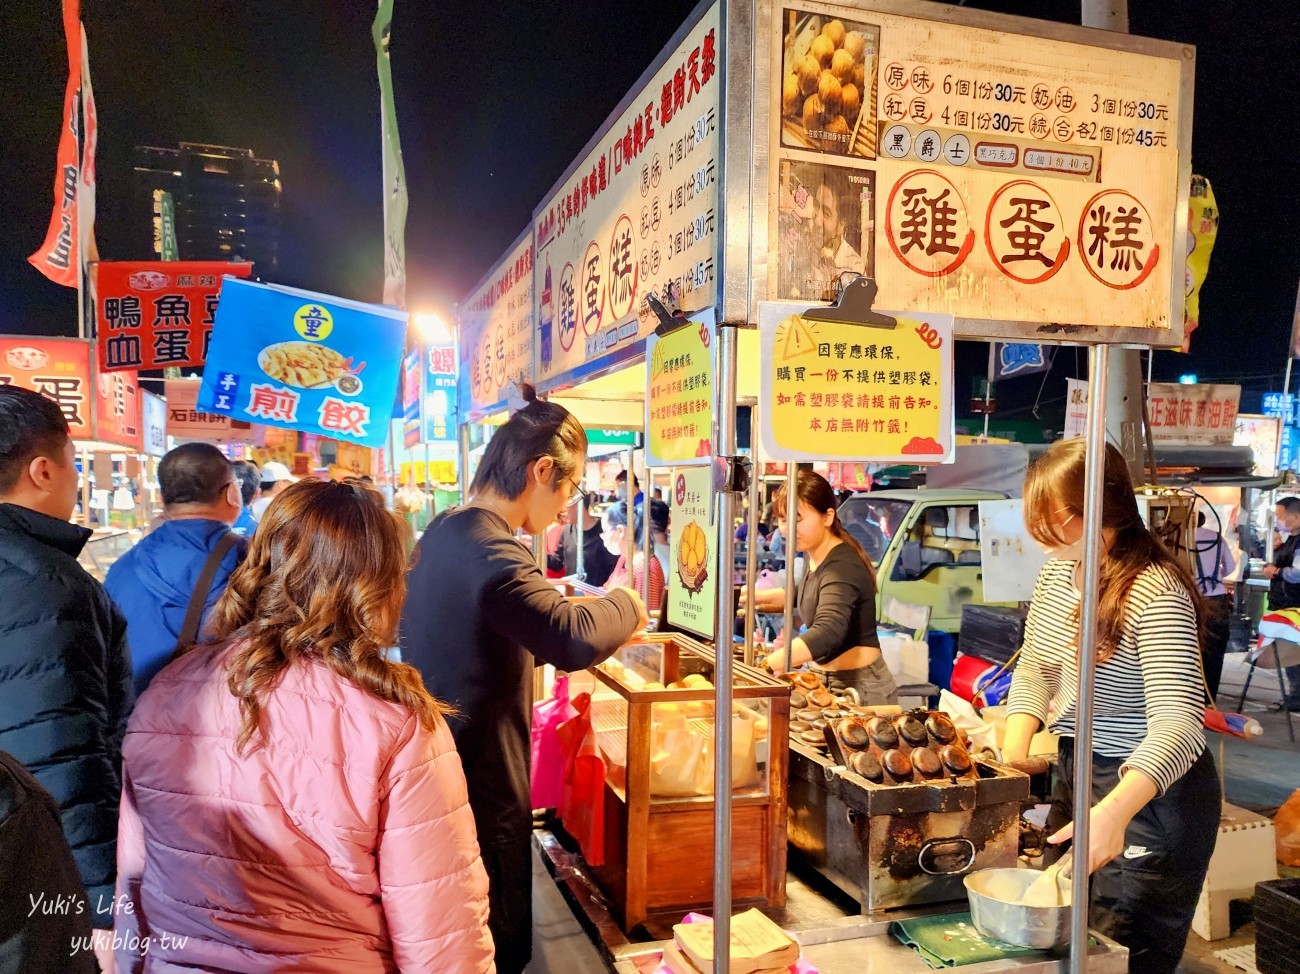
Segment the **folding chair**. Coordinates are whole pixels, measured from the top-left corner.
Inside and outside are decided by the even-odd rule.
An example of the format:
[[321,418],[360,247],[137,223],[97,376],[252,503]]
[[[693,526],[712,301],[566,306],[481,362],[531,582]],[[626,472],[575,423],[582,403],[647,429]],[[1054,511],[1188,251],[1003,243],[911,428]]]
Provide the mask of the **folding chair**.
[[1296,740],[1291,713],[1287,706],[1288,690],[1284,668],[1300,664],[1300,644],[1275,637],[1269,645],[1261,645],[1251,653],[1250,665],[1236,711],[1241,713],[1255,670],[1261,666],[1275,669],[1277,675],[1282,709],[1286,717],[1289,739],[1293,744]]

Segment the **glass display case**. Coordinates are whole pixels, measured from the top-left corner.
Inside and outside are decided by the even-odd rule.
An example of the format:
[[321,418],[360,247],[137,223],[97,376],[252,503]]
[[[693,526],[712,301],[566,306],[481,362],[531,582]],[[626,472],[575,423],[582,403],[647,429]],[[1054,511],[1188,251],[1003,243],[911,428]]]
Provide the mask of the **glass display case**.
[[[715,700],[713,649],[685,636],[639,635],[594,670],[596,681],[591,710],[593,730],[606,765],[604,865],[592,869],[615,903],[625,929],[631,929],[653,914],[684,912],[712,904]],[[734,665],[732,720],[733,850],[733,899],[737,905],[783,905],[785,896],[788,739],[790,685],[739,661]]]
[[136,539],[126,530],[97,530],[83,548],[78,561],[85,570],[99,581],[103,581],[111,565],[134,545]]

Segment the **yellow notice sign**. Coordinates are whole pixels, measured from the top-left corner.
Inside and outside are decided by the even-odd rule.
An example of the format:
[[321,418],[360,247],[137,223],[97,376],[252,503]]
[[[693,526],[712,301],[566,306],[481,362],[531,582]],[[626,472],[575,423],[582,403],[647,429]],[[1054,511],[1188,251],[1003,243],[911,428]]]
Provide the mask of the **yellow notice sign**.
[[670,561],[671,577],[669,584],[667,612],[669,623],[713,641],[716,631],[718,587],[717,578],[718,529],[711,519],[713,493],[710,466],[675,470],[672,480]]
[[803,317],[806,306],[772,302],[760,306],[761,367],[760,404],[764,457],[789,461],[856,461],[939,463],[950,459],[953,447],[952,374],[953,316],[912,312],[880,312],[896,320],[894,328],[815,321]]
[[709,309],[666,337],[651,336],[647,344],[648,384],[646,400],[647,460],[650,466],[708,465],[713,452],[712,433],[714,410],[713,387],[713,353],[716,345],[713,310]]

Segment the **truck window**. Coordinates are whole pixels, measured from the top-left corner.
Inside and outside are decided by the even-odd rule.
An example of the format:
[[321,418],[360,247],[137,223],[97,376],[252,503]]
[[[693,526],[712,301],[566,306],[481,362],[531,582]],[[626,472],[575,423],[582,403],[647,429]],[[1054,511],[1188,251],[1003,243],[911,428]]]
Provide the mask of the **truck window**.
[[903,545],[892,575],[892,581],[914,581],[951,566],[980,566],[978,506],[972,505],[958,506],[928,508],[910,531]]
[[839,509],[838,514],[847,531],[861,544],[874,565],[878,566],[885,552],[914,502],[902,500],[873,498],[869,495],[859,495],[849,498]]

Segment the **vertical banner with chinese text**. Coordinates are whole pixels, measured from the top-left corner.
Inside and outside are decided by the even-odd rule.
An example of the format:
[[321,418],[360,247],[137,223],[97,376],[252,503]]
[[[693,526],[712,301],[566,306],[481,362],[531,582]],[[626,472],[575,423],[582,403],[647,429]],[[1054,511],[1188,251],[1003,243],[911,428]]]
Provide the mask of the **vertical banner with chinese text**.
[[911,312],[881,312],[897,321],[892,328],[809,320],[801,314],[806,306],[772,302],[760,304],[760,413],[764,457],[779,460],[810,461],[866,461],[919,464],[948,462],[954,449],[952,316]]
[[405,311],[284,287],[255,283],[229,278],[224,279],[198,404],[202,410],[229,417],[374,446],[383,446],[399,386],[407,318]]
[[689,311],[716,305],[719,243],[718,206],[720,187],[718,136],[720,97],[720,5],[710,5],[644,86],[631,94],[628,108],[598,133],[595,146],[533,214],[540,292],[535,298],[537,380],[543,385],[648,336],[659,322],[642,303],[646,294],[654,294]]
[[1063,432],[1063,438],[1074,438],[1086,436],[1089,393],[1089,384],[1087,380],[1070,378],[1067,381],[1067,394],[1065,420]]
[[244,278],[250,277],[254,265],[244,262],[100,262],[92,267],[92,285],[99,356],[104,371],[200,366],[205,362],[223,275]]
[[456,442],[458,421],[456,345],[430,345],[426,353],[427,366],[424,370],[424,407],[425,427],[424,436],[427,442]]
[[408,199],[393,90],[390,52],[393,0],[378,0],[377,14],[372,24],[372,35],[377,57],[377,70],[381,96],[381,113],[382,176],[384,199],[384,273],[383,301],[386,305],[405,308],[406,275],[404,234],[408,207]]
[[79,241],[79,192],[81,185],[81,163],[79,94],[82,79],[83,37],[79,13],[79,0],[63,0],[62,10],[69,69],[65,90],[63,118],[57,152],[56,174],[53,183],[54,206],[46,237],[40,248],[28,260],[36,269],[54,283],[70,287],[79,287],[80,262],[85,256],[73,252]]
[[650,467],[704,465],[711,463],[714,410],[713,379],[715,372],[716,333],[714,309],[707,309],[664,338],[653,334],[647,339],[646,462]]
[[718,565],[719,548],[719,527],[713,520],[712,467],[691,467],[674,470],[672,476],[670,557],[667,614],[670,623],[713,642],[716,634],[718,579],[720,571],[730,582],[730,565]]
[[420,443],[422,432],[420,426],[421,422],[422,364],[424,353],[424,346],[417,346],[406,353],[403,359],[402,378],[402,402],[403,442],[406,449]]

